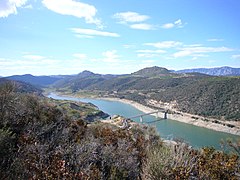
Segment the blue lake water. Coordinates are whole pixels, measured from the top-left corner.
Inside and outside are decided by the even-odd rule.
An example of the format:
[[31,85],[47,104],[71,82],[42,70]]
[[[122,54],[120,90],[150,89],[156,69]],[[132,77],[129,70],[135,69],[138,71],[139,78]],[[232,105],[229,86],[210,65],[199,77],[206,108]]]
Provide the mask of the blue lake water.
[[[156,127],[160,136],[165,139],[170,139],[174,138],[183,139],[192,146],[196,148],[207,146],[211,146],[217,149],[221,149],[220,142],[222,139],[225,140],[229,138],[235,140],[239,138],[239,136],[234,135],[226,133],[216,131],[205,128],[195,126],[168,119],[164,120],[160,120],[153,116],[149,115],[150,116],[144,116],[144,122],[152,126]],[[55,99],[66,100],[78,101],[85,102],[89,102],[97,106],[101,110],[111,115],[120,115],[125,117],[129,117],[141,114],[143,114],[143,112],[128,104],[116,101],[112,101],[97,99],[79,98],[75,98],[71,97],[61,96],[51,93],[48,97]],[[135,122],[140,122],[139,118],[134,119]]]

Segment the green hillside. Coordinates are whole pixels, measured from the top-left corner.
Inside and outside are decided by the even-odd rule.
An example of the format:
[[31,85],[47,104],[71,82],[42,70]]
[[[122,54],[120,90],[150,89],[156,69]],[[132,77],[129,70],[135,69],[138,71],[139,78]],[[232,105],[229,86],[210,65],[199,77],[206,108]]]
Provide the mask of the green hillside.
[[10,80],[19,81],[31,84],[35,86],[41,87],[45,87],[52,84],[57,81],[63,78],[61,77],[45,76],[34,76],[30,74],[27,74],[23,75],[16,75],[5,77],[5,78]]
[[166,76],[173,75],[177,76],[177,74],[171,73],[168,69],[160,67],[154,66],[155,67],[150,67],[142,69],[136,72],[135,72],[131,74],[135,76],[150,77],[157,77]]
[[23,93],[33,93],[37,95],[42,95],[42,91],[43,92],[40,88],[35,87],[35,86],[28,83],[23,82],[21,81],[17,81],[11,80],[4,78],[0,78],[0,86],[11,86],[13,85],[16,92]]
[[180,111],[199,115],[208,117],[223,118],[227,120],[240,120],[240,101],[239,97],[240,93],[240,78],[221,78],[215,77],[217,78],[205,78],[191,83],[185,84],[181,84],[175,87],[169,88],[165,91],[162,91],[158,93],[154,93],[151,98],[161,101],[165,102],[169,102],[176,101],[177,103],[177,107]]
[[175,108],[180,111],[197,115],[208,117],[212,117],[224,120],[240,120],[240,101],[238,97],[240,97],[240,77],[218,77],[206,75],[198,73],[180,74],[176,74],[164,68],[156,67],[145,68],[134,73],[110,78],[107,79],[99,75],[93,74],[92,73],[88,76],[82,77],[77,77],[69,79],[65,82],[54,85],[59,90],[67,90],[73,92],[88,91],[97,93],[98,91],[106,95],[113,95],[112,92],[115,92],[113,96],[134,100],[147,106],[147,100],[151,99],[167,103],[176,102]]

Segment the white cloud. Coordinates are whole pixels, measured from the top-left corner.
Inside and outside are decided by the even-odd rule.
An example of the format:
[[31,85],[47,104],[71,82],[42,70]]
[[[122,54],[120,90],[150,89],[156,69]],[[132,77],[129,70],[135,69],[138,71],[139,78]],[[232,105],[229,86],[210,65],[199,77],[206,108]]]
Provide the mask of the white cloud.
[[43,0],[42,3],[49,9],[57,13],[64,15],[69,15],[74,16],[78,18],[84,18],[87,24],[88,23],[95,24],[100,28],[102,28],[103,27],[101,22],[99,19],[95,18],[97,11],[97,10],[94,6],[84,3],[76,1],[70,0]]
[[180,51],[177,52],[172,55],[175,57],[175,58],[189,56],[205,56],[204,53],[210,53],[223,52],[227,52],[232,51],[234,50],[226,47],[206,47],[200,46],[198,47],[192,47],[180,48]]
[[77,54],[73,54],[73,58],[74,57],[78,59],[83,59],[83,60],[87,58],[87,55],[86,54],[76,53]]
[[184,51],[180,51],[173,54],[173,55],[175,58],[182,57],[189,56],[195,53],[192,52],[187,50],[182,50]]
[[84,37],[84,36],[88,38],[91,38],[95,36],[99,36],[112,37],[120,37],[120,35],[116,33],[101,31],[90,29],[75,28],[71,28],[71,29],[75,34],[76,32],[76,36]]
[[23,8],[28,9],[33,9],[33,6],[31,4],[27,4],[29,5],[23,6]]
[[134,29],[147,30],[152,30],[156,29],[152,26],[154,25],[143,23],[139,23],[141,24],[134,24],[130,25],[130,28]]
[[75,36],[78,38],[83,38],[86,39],[84,38],[90,39],[94,38],[94,36],[86,35],[76,34]]
[[141,53],[136,55],[141,58],[151,58],[159,56],[158,54],[142,53],[141,55]]
[[[8,59],[0,59],[0,66],[1,68],[12,69],[16,69],[26,67],[26,66],[31,67],[37,68],[41,66],[44,67],[51,66],[49,65],[54,65],[59,62],[57,60],[49,59],[46,58],[42,56],[35,55],[31,55],[27,56],[26,54],[26,58],[24,55],[23,58],[25,58],[20,60]],[[31,70],[29,69],[24,69],[27,70]]]
[[177,41],[161,41],[163,42],[151,43],[146,43],[143,45],[152,46],[158,48],[169,48],[176,47],[182,45],[182,43]]
[[115,63],[119,61],[119,55],[117,55],[117,51],[115,50],[108,50],[110,51],[103,52],[102,55],[104,56],[103,61],[109,63]]
[[169,29],[174,27],[174,24],[172,23],[168,23],[161,26],[161,27],[165,29]]
[[119,23],[124,24],[128,26],[133,29],[146,30],[152,30],[156,29],[155,26],[152,25],[147,23],[144,23],[144,21],[148,20],[150,17],[146,15],[142,15],[138,13],[134,12],[123,12],[121,13],[117,13],[113,15],[113,18],[117,19]]
[[176,20],[175,22],[171,23],[167,23],[162,25],[161,27],[165,29],[170,29],[175,27],[180,28],[184,27],[183,26],[182,20],[180,19]]
[[191,47],[200,47],[204,45],[200,44],[192,44],[190,45],[185,45],[183,46],[188,48]]
[[225,40],[221,39],[211,38],[213,39],[209,39],[206,41],[213,42],[218,42],[223,41]]
[[117,13],[113,15],[114,18],[119,20],[120,23],[137,23],[145,21],[150,18],[150,17],[146,15],[142,15],[138,13],[134,12],[120,12],[122,13]]
[[27,1],[28,0],[1,0],[0,3],[0,18],[3,17],[7,17],[11,14],[17,14],[17,8],[19,8],[25,5]]
[[182,21],[183,20],[179,19],[174,22],[174,23],[177,27],[181,27],[182,25]]
[[45,57],[37,55],[24,55],[23,58],[31,60],[37,60],[35,61],[45,59]]
[[232,58],[235,59],[240,59],[240,54],[235,54],[237,55],[232,55]]
[[164,50],[150,50],[146,49],[148,50],[138,50],[135,52],[142,53],[158,53],[156,54],[161,53],[166,53],[166,51]]

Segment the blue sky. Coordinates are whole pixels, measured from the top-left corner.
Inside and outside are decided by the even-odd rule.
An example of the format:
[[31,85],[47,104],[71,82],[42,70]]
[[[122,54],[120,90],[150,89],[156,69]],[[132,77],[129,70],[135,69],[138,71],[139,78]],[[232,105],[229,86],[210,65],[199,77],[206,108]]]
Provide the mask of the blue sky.
[[0,76],[6,76],[17,74],[49,75],[66,74],[75,74],[85,70],[106,74],[117,74],[130,73],[145,67],[158,66],[176,70],[190,68],[227,66],[240,67],[240,1],[236,0],[134,0],[113,1],[108,0],[0,0]]

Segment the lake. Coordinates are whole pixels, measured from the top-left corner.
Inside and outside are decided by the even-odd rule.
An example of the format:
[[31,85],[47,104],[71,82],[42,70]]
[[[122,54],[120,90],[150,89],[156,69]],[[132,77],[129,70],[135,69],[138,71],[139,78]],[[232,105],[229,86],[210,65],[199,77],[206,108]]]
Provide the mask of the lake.
[[[166,139],[172,140],[173,138],[184,139],[184,141],[188,143],[195,148],[200,148],[206,146],[211,146],[217,149],[221,149],[220,142],[222,139],[225,140],[229,138],[235,140],[240,137],[235,135],[216,131],[209,129],[196,126],[176,121],[169,119],[164,119],[160,120],[153,116],[149,115],[150,116],[144,116],[144,123],[156,127],[157,130],[161,138]],[[55,99],[64,100],[68,100],[85,102],[89,102],[97,106],[101,110],[110,115],[120,115],[125,117],[129,117],[141,114],[143,114],[143,112],[128,104],[122,103],[123,102],[104,100],[100,99],[78,98],[71,97],[61,96],[51,93],[48,97]],[[139,118],[133,120],[140,123]]]

